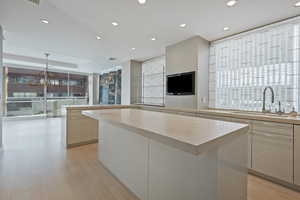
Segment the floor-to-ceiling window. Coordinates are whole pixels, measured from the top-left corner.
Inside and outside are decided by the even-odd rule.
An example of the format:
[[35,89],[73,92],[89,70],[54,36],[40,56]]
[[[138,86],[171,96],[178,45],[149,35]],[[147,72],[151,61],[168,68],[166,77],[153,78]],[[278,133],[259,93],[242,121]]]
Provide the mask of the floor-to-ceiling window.
[[210,107],[230,109],[235,109],[261,111],[262,107],[263,91],[265,87],[270,86],[274,88],[275,94],[275,104],[270,104],[268,99],[267,109],[278,109],[278,103],[281,102],[286,112],[293,110],[300,111],[299,106],[299,87],[300,80],[299,75],[300,53],[299,49],[300,35],[300,19],[298,18],[249,32],[224,40],[213,42],[210,51],[210,84],[209,88],[210,100]]
[[32,115],[36,115],[43,114],[44,110],[44,100],[43,102],[44,96],[44,72],[37,70],[22,69],[16,68],[6,67],[4,71],[5,71],[4,77],[6,81],[5,82],[4,86],[6,90],[5,109],[5,116],[17,116]]
[[[4,73],[5,85],[4,83],[5,91],[5,116],[16,116],[37,115],[60,116],[62,109],[61,109],[63,105],[86,104],[88,103],[88,75],[76,73],[67,72],[47,71],[47,73],[42,70],[19,68],[9,67],[5,67]],[[44,83],[47,78],[47,84]]]

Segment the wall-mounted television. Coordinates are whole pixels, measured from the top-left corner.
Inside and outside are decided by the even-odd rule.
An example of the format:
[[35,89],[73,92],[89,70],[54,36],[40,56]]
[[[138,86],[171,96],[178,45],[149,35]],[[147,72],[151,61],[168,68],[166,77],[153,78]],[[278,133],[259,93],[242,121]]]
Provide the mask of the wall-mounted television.
[[195,72],[189,72],[185,73],[169,75],[167,77],[167,94],[170,95],[195,95]]

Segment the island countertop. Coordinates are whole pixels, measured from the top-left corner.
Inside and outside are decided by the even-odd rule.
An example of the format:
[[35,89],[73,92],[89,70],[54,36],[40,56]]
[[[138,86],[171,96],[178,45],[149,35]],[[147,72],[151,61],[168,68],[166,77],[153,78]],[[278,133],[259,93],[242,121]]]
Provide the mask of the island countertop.
[[132,129],[145,136],[150,138],[170,145],[195,154],[199,154],[211,145],[219,142],[228,137],[244,133],[246,133],[249,128],[247,124],[236,123],[207,119],[196,117],[186,116],[166,113],[134,109],[122,109],[94,110],[82,111],[82,114],[98,120],[103,120],[127,128]]

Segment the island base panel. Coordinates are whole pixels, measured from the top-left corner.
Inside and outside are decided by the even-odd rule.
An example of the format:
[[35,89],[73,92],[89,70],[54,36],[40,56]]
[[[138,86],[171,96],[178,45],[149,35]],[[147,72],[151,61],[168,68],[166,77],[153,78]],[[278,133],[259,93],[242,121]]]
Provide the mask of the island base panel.
[[142,200],[198,200],[202,199],[209,200],[246,200],[247,194],[247,142],[248,138],[246,133],[242,133],[228,139],[215,146],[210,150],[199,155],[195,155],[156,141],[146,137],[132,130],[115,125],[105,121],[100,121],[99,133],[101,133],[99,145],[99,158],[103,165],[129,189],[138,197]]

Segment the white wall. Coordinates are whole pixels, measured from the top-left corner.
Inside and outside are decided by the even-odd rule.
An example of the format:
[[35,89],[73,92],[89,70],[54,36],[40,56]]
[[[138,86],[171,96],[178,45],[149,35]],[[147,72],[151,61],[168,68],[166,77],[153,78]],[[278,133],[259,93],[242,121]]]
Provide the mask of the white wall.
[[2,85],[3,87],[3,68],[2,63],[3,47],[3,31],[1,25],[0,26],[0,100],[1,104],[0,109],[0,149],[2,146],[2,120],[3,106],[2,89],[3,89]]
[[91,75],[90,73],[88,79],[89,83],[89,103],[90,105],[99,104],[99,78],[100,74],[96,73],[92,73]]
[[132,60],[131,60],[121,64],[122,68],[122,78],[121,83],[122,81],[121,92],[121,104],[124,105],[129,105],[133,103],[140,103],[142,89],[141,91],[141,80],[142,64],[139,62]]
[[195,95],[176,96],[168,95],[166,97],[166,101],[165,103],[167,107],[173,107],[190,108],[194,109],[208,107],[208,63],[209,55],[208,57],[209,47],[209,42],[199,36],[196,36],[191,38],[172,45],[166,47],[166,74],[169,75],[179,73],[194,71],[196,72],[195,89]]
[[131,80],[130,82],[131,74],[131,61],[127,61],[127,62],[121,64],[122,68],[121,83],[122,84],[121,89],[121,104],[124,105],[129,105],[131,100]]
[[131,104],[136,103],[141,103],[142,91],[142,63],[140,62],[135,61],[131,61]]
[[198,44],[198,58],[197,77],[197,90],[198,94],[197,97],[198,109],[207,108],[208,108],[209,104],[209,49],[210,45],[208,41],[201,39]]

